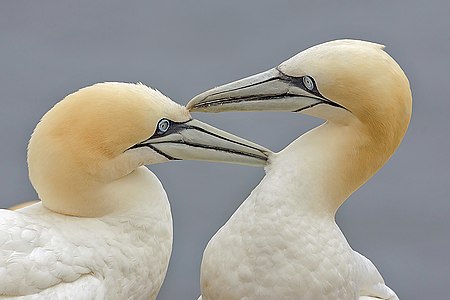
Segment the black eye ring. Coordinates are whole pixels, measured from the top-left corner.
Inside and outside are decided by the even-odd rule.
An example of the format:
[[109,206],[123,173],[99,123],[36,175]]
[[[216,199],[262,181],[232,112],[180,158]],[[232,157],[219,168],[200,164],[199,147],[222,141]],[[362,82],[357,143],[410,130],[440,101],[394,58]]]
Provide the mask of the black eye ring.
[[303,76],[303,85],[310,91],[312,91],[314,88],[315,87],[313,79],[309,76]]
[[170,121],[166,119],[161,119],[158,123],[157,127],[158,131],[158,133],[162,134],[163,133],[167,132],[167,131],[170,127]]

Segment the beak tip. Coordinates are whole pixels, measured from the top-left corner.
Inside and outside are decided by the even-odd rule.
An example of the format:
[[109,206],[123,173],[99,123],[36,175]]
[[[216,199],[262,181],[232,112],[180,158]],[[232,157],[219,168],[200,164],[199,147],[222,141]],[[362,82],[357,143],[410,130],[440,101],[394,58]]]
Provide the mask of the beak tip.
[[190,111],[188,112],[205,112],[205,110],[200,107],[195,106],[191,106],[186,108]]
[[196,111],[203,106],[201,104],[205,97],[202,96],[202,94],[200,94],[194,97],[187,103],[186,108],[190,111]]
[[185,106],[187,110],[192,111],[195,109],[195,105],[193,103],[192,105],[192,100],[189,102],[188,102],[186,106]]

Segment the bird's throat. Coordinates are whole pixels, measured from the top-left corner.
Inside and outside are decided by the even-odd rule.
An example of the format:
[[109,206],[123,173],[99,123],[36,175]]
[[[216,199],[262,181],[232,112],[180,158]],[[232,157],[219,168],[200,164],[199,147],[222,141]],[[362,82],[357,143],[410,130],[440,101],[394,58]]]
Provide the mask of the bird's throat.
[[363,129],[356,126],[341,126],[327,122],[301,136],[279,153],[275,154],[267,171],[266,180],[273,181],[272,185],[278,185],[280,190],[277,195],[296,195],[292,204],[301,208],[323,213],[327,212],[334,215],[337,210],[348,197],[371,177],[386,162],[390,155],[374,144],[373,140]]

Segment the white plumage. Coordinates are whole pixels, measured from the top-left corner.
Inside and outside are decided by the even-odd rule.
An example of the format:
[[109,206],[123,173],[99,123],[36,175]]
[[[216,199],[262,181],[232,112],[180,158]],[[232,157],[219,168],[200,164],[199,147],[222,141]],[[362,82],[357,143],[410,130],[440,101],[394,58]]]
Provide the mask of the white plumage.
[[140,206],[133,209],[96,218],[82,218],[54,213],[38,203],[15,212],[6,210],[0,210],[0,276],[1,280],[0,295],[28,295],[28,299],[155,299],[165,276],[172,247],[172,221],[170,207],[165,191],[156,176],[144,167],[140,167],[131,176],[140,177],[142,184]]

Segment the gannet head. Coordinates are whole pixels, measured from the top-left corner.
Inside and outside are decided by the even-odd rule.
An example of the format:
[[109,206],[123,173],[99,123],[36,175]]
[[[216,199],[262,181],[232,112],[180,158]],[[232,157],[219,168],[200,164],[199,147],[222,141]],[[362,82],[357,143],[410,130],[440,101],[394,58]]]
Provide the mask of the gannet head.
[[[383,50],[383,46],[374,43],[354,40],[337,40],[312,47],[287,60],[274,69],[209,90],[193,98],[186,107],[192,111],[216,112],[225,111],[283,111],[304,113],[327,120],[326,124],[315,129],[295,141],[281,152],[280,159],[290,152],[304,164],[315,162],[308,170],[322,182],[326,182],[328,188],[320,190],[331,193],[326,198],[334,198],[330,211],[335,211],[347,197],[380,169],[398,147],[407,129],[411,114],[412,99],[408,80],[399,65]],[[300,159],[296,153],[303,153]]]
[[260,166],[264,166],[270,151],[260,146],[217,129],[208,125],[192,119],[186,108],[177,104],[159,92],[142,84],[112,83],[97,84],[84,88],[66,97],[45,114],[33,133],[29,144],[28,153],[29,175],[32,183],[46,207],[55,211],[70,214],[77,214],[64,209],[64,199],[72,195],[82,198],[84,191],[89,192],[129,174],[141,165],[184,159],[217,161]]
[[322,118],[337,124],[345,124],[359,122],[369,130],[394,134],[392,145],[397,146],[406,131],[411,115],[411,94],[408,80],[401,68],[384,50],[383,45],[357,40],[338,40],[321,44],[307,49],[284,62],[274,69],[206,91],[193,98],[186,107],[192,111],[218,112],[223,111],[281,111],[300,112]]

